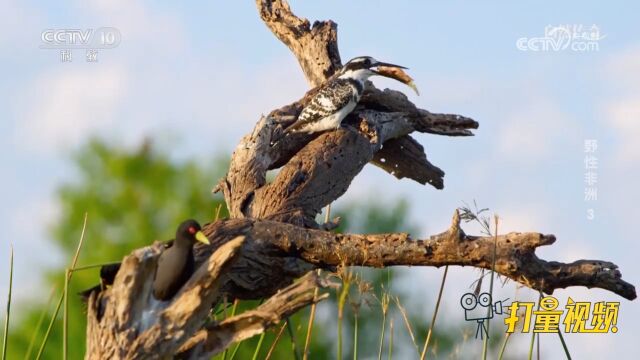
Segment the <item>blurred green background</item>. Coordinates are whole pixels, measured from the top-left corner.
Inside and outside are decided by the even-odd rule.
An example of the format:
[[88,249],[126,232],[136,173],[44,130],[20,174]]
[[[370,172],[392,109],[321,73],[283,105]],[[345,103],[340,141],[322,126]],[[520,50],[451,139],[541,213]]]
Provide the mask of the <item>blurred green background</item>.
[[[228,215],[221,196],[213,196],[210,191],[214,183],[225,174],[227,163],[226,157],[215,157],[204,163],[188,159],[172,160],[166,151],[147,141],[134,148],[121,147],[94,138],[79,149],[72,158],[78,174],[76,181],[60,185],[57,196],[61,211],[60,218],[50,230],[51,237],[65,254],[67,264],[71,261],[81,234],[84,213],[89,215],[83,247],[78,262],[79,266],[117,261],[134,249],[150,244],[153,240],[172,239],[177,225],[186,218],[196,218],[203,224],[214,219],[219,208],[221,219]],[[399,297],[400,305],[404,300],[403,293],[394,290],[395,272],[389,269],[366,269],[354,268],[349,270],[357,280],[350,288],[344,309],[343,332],[343,357],[353,357],[355,318],[358,314],[358,331],[357,350],[360,358],[378,357],[381,335],[384,331],[383,354],[388,357],[391,336],[390,322],[394,321],[393,348],[394,356],[416,356],[416,346],[422,347],[430,316],[409,314],[408,321],[415,335],[415,343],[411,339],[406,323],[400,315],[396,301],[391,299],[383,329],[382,299],[386,294]],[[8,351],[8,359],[34,358],[39,350],[56,304],[62,293],[64,268],[57,268],[42,274],[53,290],[44,289],[20,307],[23,311],[12,316]],[[408,202],[400,200],[392,204],[367,201],[336,205],[334,214],[344,219],[338,231],[366,232],[371,233],[416,230],[407,220]],[[82,359],[85,347],[85,309],[77,293],[98,283],[98,268],[74,273],[69,290],[69,359]],[[335,358],[337,353],[337,310],[336,293],[332,292],[329,300],[322,303],[318,308],[309,349],[311,359]],[[272,353],[272,359],[301,358],[310,312],[308,308],[290,317],[290,328],[283,332]],[[43,353],[44,359],[60,359],[62,355],[62,317],[60,312]],[[439,330],[431,341],[435,352],[449,353],[458,334]],[[259,336],[240,343],[235,359],[250,359],[256,351]],[[264,358],[274,342],[278,331],[278,326],[266,334],[258,351],[258,358]],[[237,313],[258,306],[258,301],[239,302]],[[53,296],[48,300],[42,296],[52,291]]]

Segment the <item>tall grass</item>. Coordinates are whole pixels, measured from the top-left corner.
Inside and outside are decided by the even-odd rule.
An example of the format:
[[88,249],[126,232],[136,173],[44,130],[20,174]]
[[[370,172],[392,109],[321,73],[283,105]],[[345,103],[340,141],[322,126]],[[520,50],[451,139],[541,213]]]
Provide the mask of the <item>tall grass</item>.
[[380,301],[381,308],[382,312],[382,324],[381,329],[380,340],[379,345],[378,360],[382,360],[382,354],[384,342],[385,334],[386,320],[389,307],[390,300],[390,296],[387,290],[382,295]]
[[[320,290],[316,287],[313,295],[314,301],[311,306],[305,341],[303,353],[303,360],[308,360],[310,342],[316,311],[317,304],[316,301]],[[328,206],[327,213],[327,219],[330,210],[330,206]],[[317,275],[320,276],[321,270],[317,269]]]
[[[536,336],[537,333],[534,331],[532,331],[532,334],[529,348],[528,359],[531,360],[533,357],[533,352]],[[537,309],[540,310],[540,303],[543,297],[543,295],[541,291],[539,294],[538,304]]]
[[40,359],[43,353],[45,348],[52,329],[61,307],[63,302],[64,294],[60,297],[60,298],[58,302],[54,311],[54,313],[50,321],[47,329],[45,333],[44,338],[42,342],[38,352],[36,356],[36,360]]
[[63,313],[63,359],[67,360],[67,348],[68,340],[67,336],[68,320],[67,314],[68,306],[67,298],[68,292],[68,283],[75,268],[84,240],[87,222],[88,214],[85,212],[81,234],[76,251],[72,260],[70,267],[65,270],[64,287],[64,291],[57,304],[56,308],[52,317],[37,355],[36,360],[40,359],[43,353],[52,329],[61,307],[64,301],[65,307]]
[[338,315],[337,324],[338,340],[337,355],[337,359],[343,359],[342,355],[343,351],[343,328],[344,308],[348,294],[349,294],[350,288],[353,281],[353,273],[347,269],[343,267],[342,280],[342,286],[339,292],[338,297]]
[[394,331],[394,326],[393,319],[394,318],[390,319],[389,330],[390,333],[389,338],[389,339],[388,360],[391,360],[392,358],[393,347]]
[[493,289],[495,273],[496,256],[497,248],[498,231],[499,217],[496,215],[494,215],[494,239],[493,254],[491,271],[490,284],[490,288],[489,292],[491,301],[487,309],[487,313],[486,326],[487,336],[483,340],[483,349],[482,356],[483,360],[486,360],[487,357],[490,327],[491,316],[489,316],[492,310],[493,296]]
[[[239,300],[235,299],[237,300],[234,300],[231,312],[231,317],[235,316],[239,302]],[[228,348],[224,350],[222,359],[224,360],[228,359],[227,358],[229,348]],[[235,354],[239,345],[239,343],[234,350],[232,360],[234,356],[235,358]],[[221,207],[218,207],[218,214],[219,212],[219,208]]]
[[25,360],[31,359],[31,355],[40,329],[42,326],[50,308],[55,295],[56,285],[52,286],[50,294],[46,303],[46,307],[43,308],[35,329],[33,329],[33,334],[31,339],[25,356]]
[[291,342],[291,346],[293,357],[295,360],[299,360],[300,358],[299,354],[298,353],[298,348],[295,333],[293,330],[293,326],[292,323],[291,318],[288,318],[286,322],[287,327],[287,331],[290,337]]
[[445,267],[437,299],[436,304],[432,318],[427,335],[422,352],[420,358],[422,360],[424,360],[427,352],[428,347],[432,334],[441,301],[444,287],[448,271],[448,266]]
[[505,337],[501,346],[498,357],[498,360],[502,360],[503,358],[507,343],[512,333],[509,333],[509,332],[505,334]]
[[258,343],[256,346],[252,359],[253,360],[257,360],[260,351],[265,337],[266,331],[263,331],[260,335]]
[[63,321],[63,359],[66,360],[68,355],[68,286],[79,256],[84,240],[87,222],[88,215],[89,214],[85,213],[84,218],[81,234],[78,245],[70,266],[65,272],[64,287],[64,292],[63,296],[64,300]]
[[272,344],[266,356],[265,355],[265,360],[269,360],[271,357],[285,329],[286,325],[286,320],[280,328],[277,335]]
[[419,358],[421,355],[421,353],[415,338],[407,313],[405,309],[401,304],[399,298],[396,296],[394,299],[398,308],[401,314],[406,327],[418,356]]
[[[315,300],[319,294],[319,290],[317,287],[314,291],[314,301],[311,305],[309,320],[307,328],[307,333],[305,338],[305,342],[303,352],[303,360],[307,360],[308,358],[311,335],[316,312],[317,304]],[[328,204],[325,211],[325,223],[328,223],[330,220],[331,208],[331,204]],[[321,273],[321,270],[318,268],[317,273],[318,277]]]
[[354,339],[353,344],[354,342],[353,349],[353,360],[357,360],[358,358],[358,351],[357,353],[358,347],[358,313],[357,310],[354,314]]
[[10,315],[11,301],[12,291],[13,273],[13,269],[14,263],[13,265],[14,253],[13,246],[11,246],[10,251],[9,281],[9,286],[7,299],[6,312],[3,340],[2,351],[2,360],[6,360],[7,346],[8,348],[9,326]]

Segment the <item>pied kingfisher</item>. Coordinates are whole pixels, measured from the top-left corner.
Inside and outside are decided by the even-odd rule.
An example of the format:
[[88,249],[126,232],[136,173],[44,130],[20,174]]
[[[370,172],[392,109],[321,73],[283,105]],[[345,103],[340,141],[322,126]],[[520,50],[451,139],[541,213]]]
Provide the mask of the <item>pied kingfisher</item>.
[[339,72],[324,83],[305,108],[301,112],[296,121],[284,131],[289,132],[303,132],[312,133],[339,128],[342,121],[357,105],[364,90],[365,80],[374,75],[380,75],[396,79],[416,89],[408,76],[403,77],[393,76],[393,71],[384,72],[375,68],[382,67],[391,68],[399,70],[408,68],[397,65],[381,62],[369,56],[360,56],[352,59],[341,68]]

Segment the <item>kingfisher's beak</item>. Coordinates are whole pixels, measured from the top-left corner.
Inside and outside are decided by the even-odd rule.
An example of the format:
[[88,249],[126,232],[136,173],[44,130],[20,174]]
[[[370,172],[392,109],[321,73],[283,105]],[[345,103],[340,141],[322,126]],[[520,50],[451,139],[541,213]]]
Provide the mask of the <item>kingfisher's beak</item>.
[[407,69],[409,68],[398,65],[387,63],[382,62],[378,62],[374,65],[378,69],[372,69],[375,73],[379,75],[397,80],[405,84],[410,87],[419,95],[419,92],[412,78],[401,69]]
[[373,66],[377,67],[380,66],[393,67],[401,69],[409,69],[406,67],[389,63],[382,62],[378,62]]
[[206,237],[202,231],[197,231],[195,235],[195,239],[198,241],[203,243],[209,245],[210,243],[209,239]]

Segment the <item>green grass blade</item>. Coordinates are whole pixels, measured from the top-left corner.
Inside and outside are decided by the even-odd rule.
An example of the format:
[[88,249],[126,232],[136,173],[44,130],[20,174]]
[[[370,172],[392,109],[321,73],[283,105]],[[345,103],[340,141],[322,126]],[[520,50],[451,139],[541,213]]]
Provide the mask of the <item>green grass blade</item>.
[[[45,348],[52,329],[63,303],[65,299],[65,294],[64,291],[59,300],[53,315],[51,319],[43,340],[35,360],[40,360]],[[76,265],[83,242],[86,229],[87,219],[87,213],[85,213],[82,231],[78,246],[74,255],[71,265],[70,269],[74,269],[75,265]],[[63,356],[66,357],[66,325],[63,328]],[[65,282],[69,281],[68,280],[66,274],[65,275]]]
[[531,337],[529,351],[528,356],[528,360],[532,360],[533,356],[535,340],[536,336],[535,335],[537,334],[532,331],[532,335]]
[[69,278],[71,273],[69,269],[65,269],[65,275],[64,279],[63,302],[63,360],[67,360],[68,350],[68,346],[67,342],[68,336],[68,288]]
[[399,310],[401,314],[406,327],[408,331],[413,344],[419,358],[421,355],[421,353],[418,345],[415,339],[414,333],[411,326],[407,313],[403,306],[401,304],[398,296],[397,295],[394,299]]
[[[532,360],[533,356],[533,352],[536,336],[537,333],[532,330],[532,334],[530,344],[528,358],[528,360]],[[537,309],[540,310],[540,303],[543,297],[543,295],[541,291],[539,294],[539,297]]]
[[380,338],[379,347],[378,360],[382,360],[382,354],[385,336],[386,320],[389,302],[389,294],[385,292],[385,293],[382,294],[381,300],[382,316],[383,314],[382,320],[382,324]]
[[38,353],[36,357],[36,360],[40,359],[44,351],[47,342],[51,332],[53,326],[63,302],[64,294],[60,297],[60,298],[57,304],[57,305],[46,332],[42,343],[39,349]]
[[230,360],[233,360],[235,357],[239,348],[242,343],[242,342],[239,343],[235,345],[237,346],[235,346],[230,358]]
[[[489,293],[490,295],[490,299],[493,299],[493,288],[495,272],[496,254],[497,250],[498,228],[499,218],[496,214],[494,217],[495,224],[494,237],[494,243],[492,265],[490,281],[490,289]],[[486,336],[483,340],[483,344],[482,359],[486,360],[487,357],[490,327],[490,318],[491,306],[489,306],[487,310],[486,329]]]
[[[235,299],[233,305],[231,313],[231,317],[235,316],[235,315],[239,301],[238,299]],[[227,358],[228,352],[228,348],[226,348],[223,353],[223,360],[226,360]],[[220,208],[220,207],[221,206],[217,207]]]
[[260,336],[258,343],[256,347],[253,355],[252,360],[257,360],[259,352],[260,352],[265,336],[265,332],[263,331]]
[[265,360],[269,360],[271,357],[275,349],[277,344],[283,333],[286,326],[286,321],[280,328],[280,329],[265,358]]
[[31,355],[34,347],[37,336],[42,325],[51,306],[55,294],[56,286],[54,285],[51,290],[50,294],[46,303],[46,307],[42,310],[41,314],[35,329],[33,330],[33,334],[31,339],[25,356],[25,360],[31,359]]
[[8,344],[9,328],[10,312],[12,291],[13,269],[13,263],[14,253],[13,246],[11,246],[10,253],[10,258],[9,281],[8,295],[7,299],[6,314],[3,339],[2,355],[2,359],[5,360],[7,351]]
[[393,342],[394,329],[393,322],[393,317],[390,321],[389,327],[390,331],[389,340],[388,359],[388,360],[392,360]]
[[295,360],[299,360],[300,358],[299,354],[298,353],[298,348],[296,339],[295,334],[293,330],[293,326],[292,323],[291,318],[288,318],[286,322],[287,326],[287,331],[290,337],[291,342],[292,346],[292,352]]
[[63,359],[67,360],[68,354],[68,285],[77,262],[84,240],[86,229],[88,214],[84,213],[84,219],[81,234],[70,268],[65,271],[63,300],[64,298],[63,319]]
[[506,333],[505,336],[503,343],[502,343],[498,358],[498,360],[502,360],[506,347],[508,341],[511,335],[511,333]]
[[[311,306],[308,324],[303,354],[303,360],[307,360],[308,358],[310,342],[316,310],[317,305],[316,300],[320,290],[316,287],[314,291],[314,296],[313,294],[314,301]],[[320,276],[321,270],[317,269],[317,275]],[[327,209],[330,210],[330,205]]]
[[338,296],[338,313],[337,326],[338,338],[337,359],[343,359],[343,329],[344,307],[346,300],[348,296],[351,284],[351,273],[347,269],[342,276],[342,287]]
[[342,324],[342,318],[340,317],[338,317],[338,330],[337,328],[338,334],[338,340],[337,355],[337,359],[342,359]]
[[73,271],[75,272],[92,269],[96,268],[100,268],[106,266],[117,265],[122,263],[119,261],[113,261],[115,262],[111,262],[96,264],[86,265],[82,266],[74,267]]
[[437,316],[439,308],[448,271],[448,264],[444,270],[443,276],[440,287],[435,309],[425,342],[420,358],[422,360],[424,360],[427,352],[428,347]]
[[355,316],[354,323],[354,342],[353,359],[356,360],[357,360],[358,338],[358,316],[357,312],[353,315]]
[[300,354],[298,354],[298,343],[296,340],[296,335],[293,330],[293,323],[289,317],[287,320],[287,332],[289,335],[290,340],[291,338],[291,352],[293,352],[293,358],[296,360],[300,360]]

